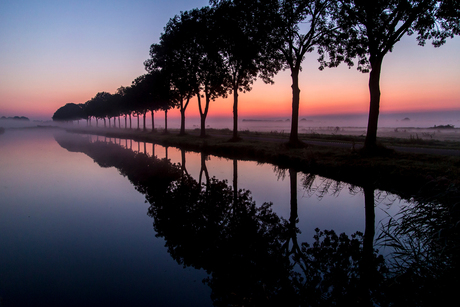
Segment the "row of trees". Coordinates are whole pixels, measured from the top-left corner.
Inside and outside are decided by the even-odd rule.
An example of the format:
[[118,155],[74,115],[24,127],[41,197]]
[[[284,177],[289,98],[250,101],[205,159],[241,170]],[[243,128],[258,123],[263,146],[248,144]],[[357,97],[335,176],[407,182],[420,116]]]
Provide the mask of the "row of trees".
[[[319,69],[338,66],[342,61],[352,67],[356,62],[359,72],[370,72],[369,84],[370,98],[369,119],[365,146],[370,149],[375,148],[380,102],[379,82],[383,58],[404,35],[417,34],[417,40],[422,47],[429,39],[436,48],[445,43],[446,39],[460,33],[460,2],[456,0],[435,1],[431,0],[378,0],[374,1],[356,0],[210,0],[211,6],[180,13],[167,23],[158,43],[151,45],[150,58],[144,62],[148,74],[136,79],[131,87],[121,89],[115,94],[127,99],[128,103],[117,109],[113,103],[106,105],[103,112],[95,114],[86,112],[87,116],[99,118],[115,116],[122,114],[145,114],[148,110],[153,111],[179,107],[181,115],[181,134],[185,133],[185,112],[191,99],[196,96],[201,119],[201,136],[205,136],[205,123],[211,100],[233,94],[234,141],[238,139],[238,105],[239,93],[250,91],[254,81],[259,78],[268,83],[273,83],[273,77],[282,69],[290,69],[292,81],[292,111],[290,143],[295,146],[301,144],[298,137],[298,126],[300,99],[299,76],[305,55],[316,50],[319,55]],[[98,101],[97,94],[91,101]]]
[[107,127],[106,118],[109,122],[109,127],[112,126],[111,119],[114,118],[113,126],[116,126],[115,118],[118,118],[120,128],[120,117],[125,116],[125,127],[128,127],[127,120],[129,116],[130,125],[128,126],[132,127],[132,115],[136,116],[138,122],[137,126],[139,130],[139,121],[140,115],[143,115],[144,123],[143,127],[145,128],[146,113],[151,110],[152,118],[152,130],[154,127],[154,112],[160,110],[166,111],[174,106],[167,78],[163,75],[161,71],[156,71],[151,73],[140,76],[133,81],[131,86],[118,88],[116,93],[112,94],[105,92],[99,92],[93,98],[82,104],[69,103],[57,110],[53,116],[53,120],[60,121],[71,121],[85,119],[91,124],[91,118],[96,119],[96,126],[98,126],[98,119],[104,120],[104,127]]

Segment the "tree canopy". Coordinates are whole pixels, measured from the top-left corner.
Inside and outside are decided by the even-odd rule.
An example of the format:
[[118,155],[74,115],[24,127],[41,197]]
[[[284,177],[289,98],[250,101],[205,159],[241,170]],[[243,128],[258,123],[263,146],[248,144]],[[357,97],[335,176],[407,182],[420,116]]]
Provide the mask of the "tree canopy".
[[61,107],[56,111],[52,117],[53,121],[72,121],[76,120],[85,119],[87,118],[86,114],[81,105],[78,105],[74,103],[69,103]]
[[266,83],[273,84],[273,77],[282,67],[273,36],[275,27],[277,1],[246,1],[242,0],[228,1],[210,1],[216,8],[214,15],[216,22],[217,41],[219,52],[223,58],[223,64],[229,79],[228,91],[233,94],[233,140],[238,140],[238,93],[251,91],[253,82],[259,77]]

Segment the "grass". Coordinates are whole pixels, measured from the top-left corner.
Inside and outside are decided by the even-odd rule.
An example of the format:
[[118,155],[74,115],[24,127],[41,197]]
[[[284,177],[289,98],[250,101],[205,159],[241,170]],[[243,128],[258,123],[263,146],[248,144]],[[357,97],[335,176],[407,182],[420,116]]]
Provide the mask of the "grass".
[[[110,137],[126,138],[144,142],[151,142],[166,146],[179,147],[189,151],[202,152],[231,159],[252,160],[263,163],[270,163],[282,168],[294,168],[299,171],[316,174],[333,179],[360,186],[371,185],[375,188],[395,193],[407,199],[421,192],[439,193],[449,186],[457,190],[460,185],[460,157],[404,153],[386,149],[377,154],[370,155],[358,150],[351,150],[351,142],[358,143],[363,141],[359,138],[336,135],[322,135],[314,140],[350,142],[350,148],[341,148],[309,145],[305,147],[293,148],[287,145],[287,136],[278,134],[245,132],[240,134],[243,140],[235,142],[230,141],[232,134],[230,130],[219,130],[207,129],[207,138],[199,138],[197,131],[189,130],[186,135],[178,135],[178,131],[170,130],[170,134],[164,134],[160,131],[154,133],[134,130],[114,129],[106,130],[100,129],[72,128],[73,132],[103,135]],[[379,140],[386,145],[412,145],[410,140],[390,139]],[[457,149],[460,145],[450,146],[450,142],[446,145],[430,143],[426,144],[435,148],[448,148]],[[308,139],[308,135],[301,135],[302,140]]]

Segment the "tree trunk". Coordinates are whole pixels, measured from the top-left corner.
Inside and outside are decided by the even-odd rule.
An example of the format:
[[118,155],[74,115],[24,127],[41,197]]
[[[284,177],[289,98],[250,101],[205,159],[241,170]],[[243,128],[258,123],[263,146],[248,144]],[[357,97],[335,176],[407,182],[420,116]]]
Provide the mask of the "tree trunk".
[[370,103],[369,112],[367,132],[364,145],[366,149],[371,149],[376,147],[378,120],[379,115],[380,99],[380,88],[379,83],[381,71],[381,68],[383,57],[375,57],[371,59],[371,70],[369,80]]
[[199,107],[200,115],[201,126],[201,130],[200,137],[206,137],[206,130],[205,132],[206,126],[205,127],[206,118],[208,113],[210,101],[210,95],[208,92],[208,88],[205,84],[205,109],[203,110],[202,108],[201,101],[199,93],[197,94]]
[[233,88],[233,96],[234,100],[233,107],[233,140],[237,140],[238,138],[238,86],[236,81],[235,84]]
[[167,134],[168,132],[167,128],[168,130],[167,123],[167,115],[168,111],[167,109],[163,112],[165,112],[165,128],[164,133]]
[[181,120],[180,135],[185,135],[185,109],[181,108],[180,112],[181,114]]
[[98,127],[98,118],[96,116],[96,127]]
[[201,128],[200,137],[206,137],[205,124],[206,120],[206,116],[203,114],[201,114],[200,117],[200,126]]
[[181,120],[180,135],[185,135],[185,112],[188,105],[190,101],[190,95],[187,95],[187,100],[184,106],[184,103],[183,98],[181,95],[180,106]]
[[129,123],[129,128],[132,129],[132,118],[130,113],[129,115],[129,121],[130,125]]
[[121,128],[121,120],[119,115],[118,118],[118,122],[119,126],[118,126],[120,130]]
[[106,118],[104,117],[103,121],[104,119],[104,128],[106,128]]
[[150,131],[154,132],[154,112],[155,111],[151,110],[151,116],[152,126],[152,130]]
[[143,131],[146,131],[146,110],[143,114]]
[[200,137],[204,137],[206,136],[205,127],[205,123],[206,117],[205,113],[202,108],[201,101],[200,93],[198,91],[197,96],[199,109],[200,115],[200,126],[201,130],[200,133]]
[[141,115],[137,114],[137,130],[140,130],[140,116]]
[[127,129],[128,128],[127,121],[127,116],[125,113],[125,127],[123,128]]
[[109,128],[111,128],[111,118],[110,117],[108,118],[109,124]]
[[292,86],[292,110],[291,129],[289,143],[294,144],[299,144],[298,133],[299,108],[300,103],[300,99],[299,78],[299,73],[300,69],[296,67],[297,68],[291,69]]

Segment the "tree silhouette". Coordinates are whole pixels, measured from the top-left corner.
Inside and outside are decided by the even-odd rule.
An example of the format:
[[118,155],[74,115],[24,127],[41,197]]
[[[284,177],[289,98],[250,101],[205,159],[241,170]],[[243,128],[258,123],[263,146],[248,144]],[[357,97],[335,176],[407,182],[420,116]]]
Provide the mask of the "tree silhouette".
[[120,116],[123,115],[125,120],[125,124],[124,125],[126,130],[128,127],[127,122],[127,118],[129,115],[130,119],[130,123],[131,121],[131,110],[129,105],[127,93],[128,93],[129,89],[130,88],[122,86],[117,89],[116,95],[118,95],[119,101],[118,105],[119,111]]
[[334,17],[339,23],[342,29],[342,33],[347,39],[346,48],[350,57],[358,57],[358,70],[365,72],[370,71],[369,81],[370,103],[368,124],[365,142],[365,148],[373,151],[376,147],[378,121],[380,105],[380,78],[382,63],[385,55],[393,50],[396,43],[404,36],[416,33],[419,45],[423,46],[427,40],[432,40],[433,46],[438,47],[445,43],[447,38],[460,34],[460,6],[457,0],[438,1],[428,0],[406,1],[384,0],[375,1],[355,0],[340,0]]
[[190,35],[191,28],[183,24],[180,16],[176,16],[170,19],[165,27],[165,32],[161,34],[160,43],[151,45],[150,50],[150,58],[144,62],[145,69],[150,72],[160,69],[167,75],[171,83],[171,98],[175,99],[180,108],[181,120],[180,135],[185,134],[185,112],[189,103],[191,98],[195,95],[197,81],[196,76],[196,58],[194,53],[195,44]]
[[324,53],[329,52],[335,55],[327,65],[332,67],[337,65],[342,59],[340,49],[336,48],[339,38],[335,32],[336,29],[335,20],[331,18],[330,13],[336,1],[328,0],[284,0],[279,1],[278,14],[278,28],[274,38],[279,40],[279,49],[286,67],[290,69],[292,82],[292,109],[291,130],[289,139],[289,143],[294,146],[302,145],[298,137],[298,129],[300,98],[299,75],[302,68],[301,66],[306,54],[313,51],[316,46],[320,55],[319,59],[321,63],[320,70],[324,67],[325,63],[324,58]]
[[277,1],[249,1],[239,0],[229,1],[224,0],[220,1],[210,1],[216,8],[214,15],[216,22],[216,38],[219,49],[219,53],[223,56],[223,64],[227,72],[229,80],[229,90],[233,95],[233,135],[232,140],[238,140],[238,102],[239,92],[246,92],[251,90],[253,82],[259,77],[266,83],[273,83],[272,77],[281,69],[281,62],[278,58],[277,50],[273,44],[272,38],[275,19],[273,15]]
[[140,130],[140,122],[139,118],[141,114],[144,116],[143,126],[144,132],[146,129],[146,113],[149,109],[152,102],[152,98],[151,89],[147,75],[142,75],[133,80],[132,84],[129,91],[129,96],[131,100],[132,108],[137,117],[137,129]]
[[[219,52],[218,45],[216,43],[217,33],[215,33],[215,20],[213,16],[214,9],[207,7],[200,8],[185,12],[171,20],[168,26],[179,32],[181,37],[186,38],[181,42],[190,49],[185,56],[185,60],[181,58],[182,63],[187,65],[191,71],[182,76],[186,78],[193,75],[186,84],[184,93],[190,93],[187,89],[190,84],[197,97],[200,116],[201,131],[200,136],[205,138],[206,134],[206,119],[208,114],[210,102],[219,97],[224,97],[227,95],[228,83],[228,76],[224,64],[224,60]],[[187,94],[179,94],[179,99],[188,98]],[[201,98],[205,99],[204,104]],[[177,79],[173,76],[172,80]],[[185,108],[181,109],[185,112]]]
[[87,117],[85,112],[81,106],[73,103],[69,103],[64,106],[60,108],[54,113],[52,117],[53,121],[71,121],[83,119],[86,119]]
[[177,102],[171,94],[170,87],[170,83],[169,76],[165,70],[153,70],[146,76],[146,80],[147,85],[150,89],[151,93],[151,101],[149,107],[152,113],[152,132],[153,130],[153,117],[154,111],[161,110],[165,111],[165,133],[167,133],[167,114],[168,110],[175,107]]
[[106,127],[105,116],[106,118],[107,112],[107,107],[108,107],[107,103],[109,100],[111,96],[111,94],[107,92],[98,92],[94,97],[87,102],[85,104],[85,109],[87,116],[91,116],[96,118],[96,126],[98,126],[98,119],[104,119],[104,127]]

